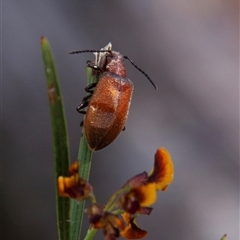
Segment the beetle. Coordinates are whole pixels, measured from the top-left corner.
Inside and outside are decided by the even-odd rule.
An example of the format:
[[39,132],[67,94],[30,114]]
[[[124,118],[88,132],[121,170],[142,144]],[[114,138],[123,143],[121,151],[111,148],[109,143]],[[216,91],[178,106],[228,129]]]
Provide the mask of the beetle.
[[[125,124],[127,119],[134,86],[131,80],[128,79],[126,69],[124,63],[124,59],[129,60],[132,65],[145,75],[155,88],[157,90],[156,86],[147,74],[136,65],[135,65],[131,59],[126,56],[124,56],[118,52],[111,50],[111,46],[106,50],[107,45],[104,50],[83,50],[70,52],[70,54],[92,52],[96,54],[96,62],[87,61],[87,65],[101,74],[98,82],[88,85],[85,89],[85,91],[91,94],[85,97],[84,97],[81,103],[77,108],[77,112],[86,114],[83,124],[88,144],[91,149],[96,151],[104,148],[114,141],[120,133],[125,128]],[[84,111],[85,107],[87,107],[87,111]],[[100,56],[99,60],[97,57]]]

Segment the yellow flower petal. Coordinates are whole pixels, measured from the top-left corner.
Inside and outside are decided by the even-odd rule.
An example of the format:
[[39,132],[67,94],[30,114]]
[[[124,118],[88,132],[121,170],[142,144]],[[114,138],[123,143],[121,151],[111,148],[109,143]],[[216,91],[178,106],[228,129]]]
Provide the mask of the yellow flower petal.
[[59,195],[65,197],[69,197],[69,194],[65,192],[65,188],[64,177],[60,176],[58,179],[58,191]]
[[128,193],[120,197],[119,202],[119,206],[127,212],[127,213],[134,214],[137,212],[142,213],[140,212],[145,212],[149,214],[150,214],[151,210],[146,210],[145,208],[152,204],[156,201],[157,197],[156,188],[155,183],[150,183],[148,184],[139,186],[139,187],[131,189]]
[[78,160],[77,160],[72,164],[71,165],[69,168],[69,174],[70,176],[76,174],[78,174],[79,164]]
[[120,232],[120,235],[125,238],[128,239],[139,239],[145,237],[147,235],[147,231],[143,230],[138,227],[136,223],[135,218],[134,218],[130,219],[130,220],[128,224],[123,231]]
[[129,213],[123,212],[125,213],[121,214],[123,218],[126,223],[129,223],[131,219],[131,215]]
[[90,184],[83,179],[79,177],[78,171],[79,165],[77,161],[70,166],[69,171],[70,176],[68,177],[59,176],[58,179],[58,188],[59,196],[66,197],[70,197],[79,200],[83,200],[89,197],[92,193],[92,188]]
[[170,183],[173,181],[174,175],[174,167],[173,163],[171,159],[170,153],[164,148],[159,148],[156,153],[155,156],[154,168],[148,178],[148,182],[151,183],[155,183],[156,187],[156,190],[160,190],[165,191]]
[[146,207],[151,205],[156,201],[157,197],[156,191],[156,187],[154,183],[150,183],[146,185],[143,185],[135,189],[136,192],[138,197],[139,203],[141,207]]

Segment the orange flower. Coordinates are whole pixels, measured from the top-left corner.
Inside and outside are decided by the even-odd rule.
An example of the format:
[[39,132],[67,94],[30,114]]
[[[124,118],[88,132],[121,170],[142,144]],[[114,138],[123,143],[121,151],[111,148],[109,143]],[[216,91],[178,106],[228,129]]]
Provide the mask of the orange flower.
[[155,154],[155,158],[154,167],[151,173],[145,180],[144,173],[137,175],[129,180],[124,186],[128,185],[132,187],[130,191],[120,197],[119,201],[119,205],[127,212],[131,214],[139,213],[148,212],[147,207],[153,204],[157,200],[157,195],[156,191],[159,190],[165,191],[170,183],[173,181],[174,169],[173,163],[171,159],[170,153],[164,148],[159,148]]
[[151,183],[147,184],[145,184],[138,187],[138,188],[132,190],[135,192],[135,196],[138,196],[138,199],[141,207],[146,207],[151,205],[156,201],[157,197],[155,186],[155,184]]
[[160,190],[165,191],[170,183],[173,181],[174,175],[174,167],[170,154],[164,147],[158,149],[155,155],[155,158],[154,167],[151,173],[148,177],[148,183],[155,183],[156,189],[156,190]]
[[69,170],[70,171],[68,171],[70,176],[76,174],[78,174],[79,167],[79,163],[76,159],[76,161],[70,165]]
[[133,189],[129,192],[120,197],[119,202],[121,207],[127,212],[131,214],[135,214],[137,212],[144,212],[143,209],[144,208],[148,206],[149,206],[155,202],[157,197],[156,193],[156,189],[155,184],[151,183],[146,185],[145,184]]
[[[85,210],[87,214],[92,228],[103,230],[105,240],[116,240],[120,235],[125,238],[130,239],[139,239],[144,237],[147,235],[147,231],[140,229],[137,225],[135,220],[138,215],[143,214],[149,215],[153,209],[149,207],[157,200],[157,191],[160,190],[165,191],[174,178],[174,166],[169,152],[164,148],[159,148],[155,154],[154,166],[150,174],[143,172],[133,177],[126,182],[121,189],[112,196],[106,206],[102,206],[94,202],[91,207]],[[80,201],[90,197],[95,199],[91,185],[79,176],[78,170],[80,166],[76,160],[69,168],[69,177],[58,176],[58,191],[60,196],[73,198]],[[122,220],[118,214],[124,212],[122,215],[124,221]],[[128,225],[124,228],[124,222],[125,221]]]
[[145,237],[147,235],[147,231],[143,230],[138,227],[136,223],[135,218],[131,218],[130,214],[125,213],[121,215],[123,216],[125,223],[126,221],[127,225],[124,230],[120,232],[120,235],[125,238],[128,239],[139,239]]
[[66,197],[70,197],[76,199],[80,201],[85,199],[91,196],[92,192],[92,188],[90,184],[83,179],[79,177],[78,171],[79,165],[77,161],[75,161],[69,168],[69,177],[65,177],[61,176],[58,177],[58,188],[59,196]]
[[89,220],[92,225],[94,228],[98,229],[102,228],[103,229],[104,237],[105,240],[115,240],[118,236],[119,238],[120,233],[124,228],[124,224],[122,220],[116,215],[112,213],[103,211],[104,207],[98,204],[94,204],[86,210],[87,215],[88,213]]
[[89,222],[94,226],[92,227],[99,229],[97,228],[102,228],[103,225],[100,220],[101,220],[102,217],[104,212],[103,211],[104,207],[96,203],[95,203],[90,207],[85,210],[86,214],[87,213],[89,220]]

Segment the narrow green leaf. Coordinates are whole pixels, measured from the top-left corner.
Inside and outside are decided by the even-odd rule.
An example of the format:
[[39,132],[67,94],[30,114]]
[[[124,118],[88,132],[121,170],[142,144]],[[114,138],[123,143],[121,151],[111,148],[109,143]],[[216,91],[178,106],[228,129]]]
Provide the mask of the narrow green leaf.
[[53,142],[55,165],[55,174],[56,196],[56,208],[57,216],[58,232],[59,240],[69,240],[69,230],[70,226],[69,222],[70,206],[70,199],[68,198],[59,197],[58,194],[57,180],[58,176],[65,176],[68,174],[69,160],[69,152],[68,137],[67,133],[65,117],[59,83],[55,67],[54,60],[48,40],[44,36],[41,39],[41,46],[43,59],[46,78],[47,87],[51,117],[52,127]]
[[[88,181],[90,173],[91,163],[93,152],[88,146],[86,137],[84,133],[84,128],[82,131],[82,135],[80,140],[80,144],[78,154],[78,158],[80,165],[79,173],[81,177],[82,178]],[[71,222],[70,239],[73,240],[79,240],[81,234],[81,230],[84,212],[85,201],[78,202],[74,201],[71,208],[71,218],[70,216]],[[93,74],[92,69],[88,67],[87,70],[86,68],[87,74],[88,84],[92,83],[97,81],[97,76]]]
[[[88,181],[90,173],[91,163],[93,152],[88,146],[86,137],[84,131],[84,129],[82,129],[82,133],[80,141],[79,151],[78,154],[78,158],[80,165],[79,173],[81,177],[82,178]],[[81,233],[82,223],[84,212],[85,201],[81,201],[80,203],[76,202],[73,202],[71,209],[71,222],[70,239],[73,240],[79,240]],[[100,77],[100,72],[96,71],[89,67],[86,68],[87,79],[87,83],[89,84],[93,83],[97,83]],[[95,64],[100,67],[105,63],[106,54],[104,53],[96,53],[95,56]],[[96,233],[97,230],[92,228],[88,231],[85,239],[88,240],[92,239]],[[112,46],[111,43],[110,43],[100,50],[111,50]]]

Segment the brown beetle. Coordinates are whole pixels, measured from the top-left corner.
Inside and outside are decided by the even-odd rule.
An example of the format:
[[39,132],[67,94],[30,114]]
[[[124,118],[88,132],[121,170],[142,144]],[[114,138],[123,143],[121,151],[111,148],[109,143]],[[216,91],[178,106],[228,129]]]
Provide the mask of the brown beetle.
[[[88,143],[90,148],[96,151],[104,148],[114,141],[124,128],[127,119],[132,96],[133,89],[134,87],[132,81],[126,77],[126,69],[124,63],[124,58],[129,60],[135,67],[145,75],[157,90],[156,86],[152,81],[147,74],[138,67],[126,56],[124,56],[117,52],[110,50],[84,50],[82,51],[76,51],[70,52],[71,54],[88,52],[103,53],[98,62],[99,66],[94,63],[89,61],[87,62],[88,66],[100,72],[101,74],[98,83],[94,83],[87,86],[85,89],[90,95],[84,97],[81,104],[77,107],[77,111],[81,113],[86,113],[83,125]],[[86,112],[82,109],[88,107]],[[92,89],[96,87],[94,91]]]

